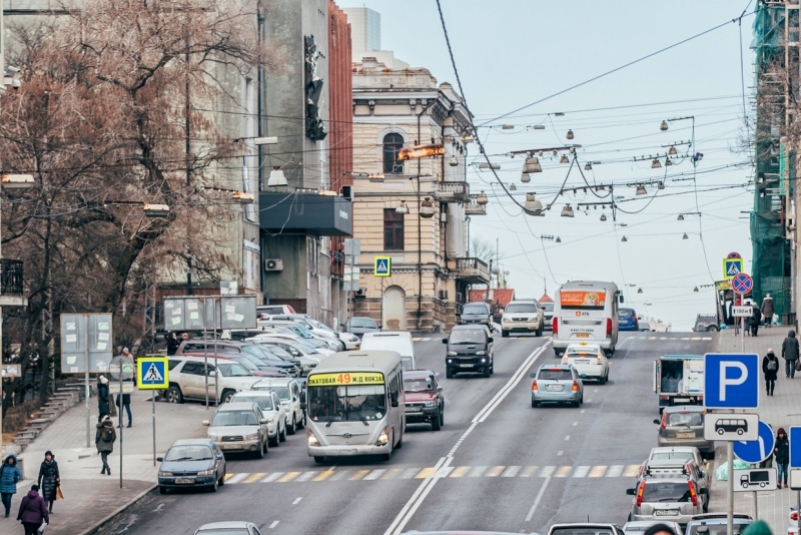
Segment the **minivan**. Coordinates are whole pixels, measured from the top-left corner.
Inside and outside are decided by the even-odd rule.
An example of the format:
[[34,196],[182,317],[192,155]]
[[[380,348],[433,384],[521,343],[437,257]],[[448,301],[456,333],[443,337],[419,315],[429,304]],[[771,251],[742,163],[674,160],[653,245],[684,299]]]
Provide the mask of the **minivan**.
[[402,365],[404,370],[409,370],[416,369],[414,348],[411,333],[399,331],[384,331],[364,333],[359,351],[371,351],[375,350],[384,351],[395,351],[401,355]]
[[458,372],[481,373],[485,377],[489,377],[494,371],[494,363],[493,340],[489,330],[483,326],[460,325],[453,327],[448,337],[441,341],[447,346],[446,365],[446,377],[451,378]]

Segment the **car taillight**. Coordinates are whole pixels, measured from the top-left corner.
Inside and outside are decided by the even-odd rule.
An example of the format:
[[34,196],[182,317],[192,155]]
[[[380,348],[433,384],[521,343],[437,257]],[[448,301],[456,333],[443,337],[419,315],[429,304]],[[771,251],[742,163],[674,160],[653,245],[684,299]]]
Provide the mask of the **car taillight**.
[[611,336],[612,334],[612,322],[611,318],[607,318],[606,329],[606,334],[607,336]]
[[558,319],[557,317],[553,317],[552,322],[552,332],[554,335],[558,334]]
[[790,513],[790,520],[796,522],[798,521],[798,512],[796,511],[794,511]]
[[696,506],[698,505],[698,500],[696,491],[694,485],[692,481],[688,481],[688,486],[693,505]]
[[572,387],[572,391],[576,392],[577,391],[579,390],[579,386],[577,382],[574,379]]
[[668,416],[667,412],[663,412],[663,413],[660,426],[661,431],[666,429],[667,416]]
[[643,499],[644,489],[645,485],[645,481],[641,481],[638,490],[636,500],[636,504],[638,507],[642,505]]
[[537,381],[535,379],[532,383],[532,388],[531,386],[532,391],[537,391],[538,389]]
[[602,358],[599,354],[596,359],[596,365],[602,365]]

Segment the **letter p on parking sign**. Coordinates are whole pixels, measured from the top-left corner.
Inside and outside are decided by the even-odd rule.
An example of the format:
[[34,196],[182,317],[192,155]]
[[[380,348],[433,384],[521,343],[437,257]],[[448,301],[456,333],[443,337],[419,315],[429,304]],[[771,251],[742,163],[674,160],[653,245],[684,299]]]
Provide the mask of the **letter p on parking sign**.
[[756,409],[759,405],[759,356],[755,354],[710,354],[705,354],[704,399],[704,407],[718,409]]

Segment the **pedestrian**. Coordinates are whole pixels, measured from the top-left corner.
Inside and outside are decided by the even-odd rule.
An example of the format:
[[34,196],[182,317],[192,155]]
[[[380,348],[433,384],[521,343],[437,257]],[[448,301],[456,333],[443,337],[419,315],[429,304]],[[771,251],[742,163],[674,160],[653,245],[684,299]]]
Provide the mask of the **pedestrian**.
[[799,343],[794,330],[790,330],[787,337],[784,340],[782,344],[782,356],[786,362],[786,376],[789,378],[794,378],[795,369],[799,356]]
[[117,394],[116,406],[120,408],[120,422],[117,427],[122,427],[122,413],[123,407],[127,413],[128,421],[128,428],[132,427],[132,414],[130,406],[131,398],[129,393]]
[[757,338],[758,334],[758,330],[762,320],[762,313],[759,307],[758,308],[755,303],[752,306],[751,329],[751,335]]
[[99,409],[98,423],[103,420],[104,416],[108,416],[110,412],[108,379],[103,375],[98,376],[98,383],[97,387],[98,393],[98,411]]
[[22,475],[17,464],[17,458],[13,453],[6,457],[0,470],[0,495],[2,495],[2,502],[5,510],[4,512],[7,519],[10,515],[12,498],[16,491],[16,483],[22,480]]
[[778,489],[782,489],[782,481],[785,487],[787,487],[788,474],[787,470],[789,461],[789,441],[784,429],[785,428],[779,428],[777,432],[776,441],[774,449],[774,455],[778,468],[777,485]]
[[97,424],[96,437],[95,441],[98,453],[101,455],[103,466],[101,474],[111,475],[110,468],[108,461],[108,455],[113,452],[113,446],[116,439],[116,433],[113,424],[107,414],[102,421]]
[[167,340],[167,356],[174,356],[176,353],[180,342],[175,332],[173,331],[168,334]]
[[673,529],[664,524],[658,523],[649,527],[644,533],[644,535],[680,535],[675,533]]
[[758,519],[746,527],[741,533],[743,535],[773,535],[770,527],[764,520]]
[[184,342],[188,341],[189,340],[189,336],[188,333],[184,332],[181,336],[181,341]]
[[761,311],[764,317],[764,321],[767,329],[771,326],[773,322],[773,316],[775,312],[773,299],[768,292],[763,300],[761,307]]
[[22,524],[25,530],[25,535],[37,535],[39,529],[43,522],[46,524],[49,523],[49,516],[45,502],[38,492],[39,488],[35,483],[26,496],[22,498],[17,518]]
[[38,485],[41,490],[40,494],[45,501],[49,503],[49,513],[53,513],[53,504],[56,499],[57,488],[60,486],[60,477],[58,465],[52,452],[48,450],[45,454],[45,458],[41,464],[38,479]]
[[775,383],[778,374],[778,370],[780,365],[778,359],[775,355],[773,349],[769,348],[766,355],[762,361],[762,370],[765,378],[767,395],[770,396],[774,396]]

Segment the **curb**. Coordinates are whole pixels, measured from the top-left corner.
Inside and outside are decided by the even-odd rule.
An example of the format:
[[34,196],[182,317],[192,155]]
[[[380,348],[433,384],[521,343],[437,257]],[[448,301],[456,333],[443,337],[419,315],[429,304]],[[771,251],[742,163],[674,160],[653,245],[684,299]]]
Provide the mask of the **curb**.
[[99,531],[102,527],[114,518],[135,504],[159,485],[154,484],[136,496],[126,504],[123,505],[102,519],[93,526],[79,534],[80,535],[93,535]]

